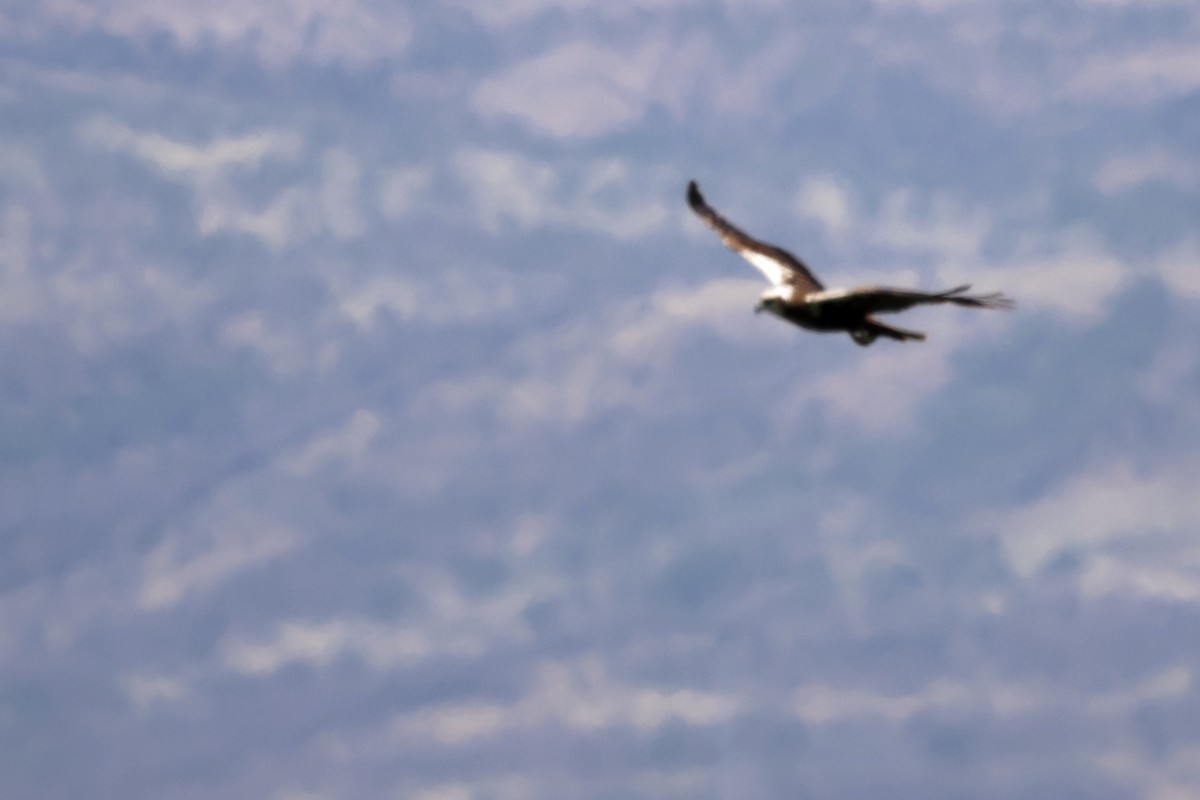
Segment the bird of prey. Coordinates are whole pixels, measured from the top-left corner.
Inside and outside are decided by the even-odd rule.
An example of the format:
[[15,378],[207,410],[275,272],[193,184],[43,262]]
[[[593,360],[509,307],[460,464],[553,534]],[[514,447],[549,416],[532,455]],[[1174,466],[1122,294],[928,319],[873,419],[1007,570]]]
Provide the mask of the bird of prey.
[[900,341],[925,339],[925,334],[888,325],[875,318],[874,313],[900,312],[916,305],[950,303],[967,307],[1008,309],[1013,307],[1013,301],[1000,293],[966,295],[971,285],[963,285],[947,291],[933,293],[876,286],[826,290],[801,260],[784,250],[753,238],[726,220],[707,204],[695,181],[688,184],[687,199],[690,207],[703,221],[717,232],[724,244],[760,270],[773,285],[761,295],[755,309],[757,313],[764,310],[806,329],[822,332],[846,331],[860,346],[867,346],[880,336]]

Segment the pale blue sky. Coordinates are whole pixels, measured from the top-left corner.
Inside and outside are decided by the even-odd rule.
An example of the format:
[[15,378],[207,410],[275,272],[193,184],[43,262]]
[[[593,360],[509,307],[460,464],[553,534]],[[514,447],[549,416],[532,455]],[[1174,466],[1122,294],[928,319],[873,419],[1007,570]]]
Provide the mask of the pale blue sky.
[[[1200,798],[1200,415],[1200,156],[1200,12],[1190,0],[1064,2],[555,0],[390,3],[64,1],[11,4],[0,12],[0,795],[18,797],[508,800],[574,798]],[[923,345],[813,335],[752,312],[762,280],[689,214],[682,195],[691,177],[730,219],[802,256],[829,286],[866,282],[1007,291],[1020,305],[1010,315],[932,307],[897,321],[930,334]]]

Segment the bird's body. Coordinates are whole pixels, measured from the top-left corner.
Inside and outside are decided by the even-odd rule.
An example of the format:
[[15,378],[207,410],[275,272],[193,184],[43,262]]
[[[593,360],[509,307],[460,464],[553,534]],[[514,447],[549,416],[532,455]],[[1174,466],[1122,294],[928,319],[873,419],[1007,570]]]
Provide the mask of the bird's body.
[[765,310],[805,329],[821,332],[847,332],[860,345],[868,345],[881,336],[898,340],[924,340],[924,334],[891,326],[876,319],[873,314],[902,311],[915,305],[951,303],[962,306],[984,308],[1012,308],[1012,301],[1000,293],[977,295],[966,294],[970,287],[966,284],[947,291],[933,293],[874,286],[827,290],[798,258],[785,250],[755,239],[728,222],[706,203],[693,180],[688,187],[687,199],[690,207],[702,220],[716,231],[724,243],[761,271],[773,285],[760,297],[756,310]]

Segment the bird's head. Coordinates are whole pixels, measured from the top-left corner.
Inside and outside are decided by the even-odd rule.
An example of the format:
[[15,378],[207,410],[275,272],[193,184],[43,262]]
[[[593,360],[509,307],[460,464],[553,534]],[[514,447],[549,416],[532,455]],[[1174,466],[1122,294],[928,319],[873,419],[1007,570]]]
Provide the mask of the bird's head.
[[758,301],[755,307],[755,314],[760,313],[763,311],[767,311],[778,314],[783,305],[783,299],[777,295],[773,294],[764,294]]

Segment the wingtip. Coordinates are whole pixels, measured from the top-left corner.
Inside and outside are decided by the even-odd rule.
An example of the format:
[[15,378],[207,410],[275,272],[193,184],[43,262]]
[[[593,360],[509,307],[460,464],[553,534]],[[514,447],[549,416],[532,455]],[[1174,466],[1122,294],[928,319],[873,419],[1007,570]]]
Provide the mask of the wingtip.
[[1016,300],[1000,292],[982,297],[988,308],[1004,310],[1014,310],[1016,307]]
[[686,197],[689,204],[693,209],[704,205],[704,199],[695,180],[690,180],[688,184]]
[[1015,309],[1015,300],[1000,292],[972,295],[965,295],[961,293],[971,288],[968,284],[946,293],[947,299],[957,304],[985,308],[1007,310]]

